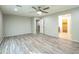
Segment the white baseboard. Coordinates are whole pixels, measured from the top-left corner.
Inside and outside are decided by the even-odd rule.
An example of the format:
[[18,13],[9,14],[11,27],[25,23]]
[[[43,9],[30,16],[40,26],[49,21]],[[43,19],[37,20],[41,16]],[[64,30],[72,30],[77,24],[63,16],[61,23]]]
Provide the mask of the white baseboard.
[[[63,39],[66,40],[77,42],[79,43],[79,41],[77,40],[69,39],[71,40],[67,39]],[[60,38],[56,36],[48,35],[49,36],[56,38],[62,39],[64,38]],[[41,34],[47,35],[48,34],[40,33]],[[27,34],[31,34],[31,33],[25,33]],[[36,34],[37,33],[33,33],[32,34]],[[9,37],[11,36],[7,36],[5,37]],[[23,34],[18,34],[21,35]],[[15,34],[14,36],[16,36]]]
[[77,40],[72,40],[70,41],[78,42],[79,44],[79,41]]
[[26,33],[22,34],[12,35],[3,36],[5,37],[8,37],[15,36],[27,34],[33,34],[31,33]]
[[[79,41],[77,40],[69,39],[71,40],[67,39],[65,39],[63,40],[67,40],[77,42],[79,43]],[[63,39],[63,38],[58,37],[56,36],[48,35],[49,36],[61,39]],[[44,34],[46,35],[48,34]]]

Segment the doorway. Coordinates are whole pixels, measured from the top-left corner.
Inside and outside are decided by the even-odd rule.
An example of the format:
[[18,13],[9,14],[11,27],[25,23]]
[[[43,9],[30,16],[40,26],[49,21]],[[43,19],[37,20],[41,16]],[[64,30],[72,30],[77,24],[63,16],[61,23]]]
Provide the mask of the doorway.
[[71,14],[64,14],[66,15],[61,15],[58,17],[59,21],[59,26],[58,30],[59,34],[59,37],[65,39],[71,39]]
[[40,20],[36,20],[36,32],[37,34],[45,32],[44,31],[44,26],[43,19],[38,19]]
[[36,33],[40,33],[40,20],[36,20]]

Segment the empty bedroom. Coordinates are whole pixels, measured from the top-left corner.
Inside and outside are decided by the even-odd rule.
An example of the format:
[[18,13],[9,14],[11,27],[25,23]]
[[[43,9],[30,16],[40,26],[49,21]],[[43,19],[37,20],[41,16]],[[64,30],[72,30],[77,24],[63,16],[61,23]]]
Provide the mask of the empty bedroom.
[[0,5],[0,54],[79,54],[79,25],[78,27],[79,23],[79,5]]

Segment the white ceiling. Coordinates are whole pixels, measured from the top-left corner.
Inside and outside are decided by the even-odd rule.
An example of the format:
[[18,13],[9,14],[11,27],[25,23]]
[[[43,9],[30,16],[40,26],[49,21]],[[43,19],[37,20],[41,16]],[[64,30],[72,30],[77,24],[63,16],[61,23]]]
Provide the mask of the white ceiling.
[[[34,6],[36,7],[40,5],[20,5],[23,7],[19,8],[18,7],[18,11],[14,11],[14,8],[17,8],[16,5],[1,5],[0,7],[2,11],[4,14],[17,15],[22,16],[35,17],[39,17],[39,15],[37,15],[36,11],[31,7]],[[51,8],[45,11],[48,11],[48,13],[44,13],[41,15],[40,16],[50,15],[51,14],[62,11],[73,8],[79,7],[78,5],[41,5],[42,8],[49,6]]]

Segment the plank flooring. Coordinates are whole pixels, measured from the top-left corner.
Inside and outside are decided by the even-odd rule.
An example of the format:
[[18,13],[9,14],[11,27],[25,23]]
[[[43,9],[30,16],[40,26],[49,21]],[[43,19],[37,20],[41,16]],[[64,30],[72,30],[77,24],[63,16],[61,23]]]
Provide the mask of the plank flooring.
[[57,38],[42,34],[25,34],[23,35],[19,35],[15,36],[7,37],[4,38],[0,45],[0,54],[78,54],[79,52],[79,43],[77,42],[75,42],[67,40]]

